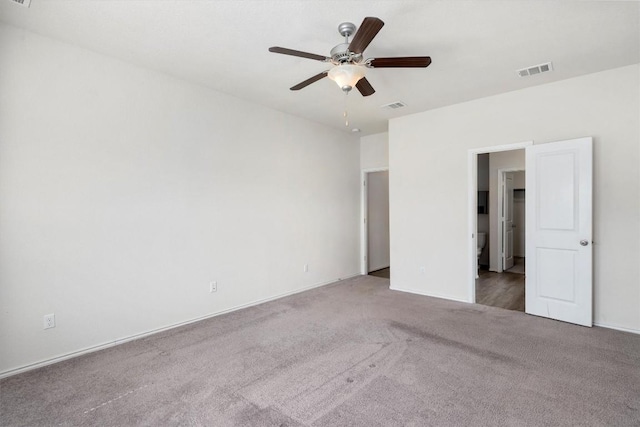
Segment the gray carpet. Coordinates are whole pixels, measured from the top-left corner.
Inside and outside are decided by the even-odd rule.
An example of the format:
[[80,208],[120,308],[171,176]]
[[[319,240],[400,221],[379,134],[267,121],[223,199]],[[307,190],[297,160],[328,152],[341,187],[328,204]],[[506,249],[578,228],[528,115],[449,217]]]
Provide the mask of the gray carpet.
[[640,336],[599,328],[585,328],[492,307],[465,304],[391,291],[387,279],[364,276],[193,324],[0,381],[1,424],[6,426],[75,425],[116,426],[140,425],[155,426],[329,426],[568,425],[621,426],[640,425]]

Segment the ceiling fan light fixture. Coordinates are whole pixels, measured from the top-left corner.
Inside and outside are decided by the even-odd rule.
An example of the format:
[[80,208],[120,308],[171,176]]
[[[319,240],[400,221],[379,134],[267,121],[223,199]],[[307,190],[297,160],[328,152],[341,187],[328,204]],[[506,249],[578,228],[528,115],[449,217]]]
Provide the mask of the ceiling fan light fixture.
[[351,90],[358,82],[361,79],[365,76],[365,67],[360,65],[348,64],[341,64],[335,66],[328,71],[328,77],[336,83],[343,91],[347,92]]

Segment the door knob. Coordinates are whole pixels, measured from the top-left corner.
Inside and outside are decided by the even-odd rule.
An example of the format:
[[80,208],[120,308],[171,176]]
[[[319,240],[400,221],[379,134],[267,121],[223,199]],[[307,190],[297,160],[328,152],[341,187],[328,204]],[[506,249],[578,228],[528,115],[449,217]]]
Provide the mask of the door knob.
[[581,240],[580,243],[580,245],[585,246],[589,245],[588,244],[588,240]]

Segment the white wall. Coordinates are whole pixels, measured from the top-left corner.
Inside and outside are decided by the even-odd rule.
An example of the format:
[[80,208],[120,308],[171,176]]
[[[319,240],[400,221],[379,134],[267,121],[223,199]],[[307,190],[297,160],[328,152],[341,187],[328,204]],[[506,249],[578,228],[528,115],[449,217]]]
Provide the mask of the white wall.
[[[0,278],[0,373],[10,370],[232,308],[358,274],[359,198],[359,146],[357,137],[81,49],[2,25],[0,29]],[[56,328],[43,331],[43,315],[55,312]],[[209,281],[218,280],[218,293],[209,293]]]
[[525,149],[489,153],[489,186],[490,190],[489,195],[489,219],[490,225],[489,246],[490,250],[489,269],[492,271],[502,271],[502,267],[501,252],[502,246],[499,240],[498,232],[500,212],[500,202],[498,199],[498,186],[500,185],[499,174],[499,169],[525,169]]
[[[468,301],[470,297],[468,260],[467,203],[467,155],[469,149],[533,140],[536,144],[585,136],[594,136],[594,313],[596,322],[608,326],[640,331],[640,214],[640,69],[638,64],[521,90],[390,120],[390,179],[392,288]],[[425,265],[425,274],[419,270]]]
[[516,172],[513,174],[514,178],[514,189],[525,189],[526,185],[526,172],[524,171],[519,171],[521,172]]
[[360,166],[363,170],[368,169],[385,168],[389,166],[389,160],[388,151],[389,147],[388,142],[388,132],[361,137],[360,142]]
[[389,175],[388,171],[368,172],[367,189],[367,203],[368,211],[367,218],[368,268],[369,272],[379,270],[390,266],[389,241]]
[[490,156],[489,152],[484,154],[479,154],[477,157],[477,191],[489,191],[490,187],[489,178]]

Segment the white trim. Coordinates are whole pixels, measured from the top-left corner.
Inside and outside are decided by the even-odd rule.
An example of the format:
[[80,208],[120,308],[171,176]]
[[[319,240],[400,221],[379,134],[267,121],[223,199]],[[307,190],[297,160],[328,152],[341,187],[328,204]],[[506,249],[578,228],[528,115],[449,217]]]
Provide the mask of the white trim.
[[480,148],[470,149],[467,151],[470,153],[479,154],[483,154],[495,152],[510,151],[519,149],[523,149],[534,144],[533,140],[528,141],[518,142],[516,143],[499,145]]
[[534,144],[533,140],[524,142],[471,149],[468,150],[468,236],[471,236],[469,243],[467,254],[468,263],[467,261],[469,287],[468,300],[464,302],[475,303],[475,284],[477,269],[477,246],[476,242],[477,228],[477,155],[486,153],[515,150],[525,148]]
[[[405,289],[390,287],[390,290],[402,292],[443,299],[459,302],[465,303],[469,303],[469,301],[449,296],[433,294],[426,293],[420,290],[409,289]],[[640,330],[618,326],[608,324],[599,322],[594,322],[593,326],[624,332],[629,333],[640,335]]]
[[361,275],[357,273],[343,278],[339,278],[335,280],[320,283],[299,289],[243,304],[224,310],[181,322],[176,323],[163,327],[132,335],[116,339],[111,341],[64,354],[37,362],[0,372],[0,379],[56,363],[90,353],[112,347],[168,330],[239,310],[275,300],[310,290],[316,288],[333,284]]
[[593,322],[593,326],[595,326],[610,329],[629,333],[638,334],[640,335],[640,330],[611,325],[604,323],[597,322]]
[[424,296],[442,299],[458,302],[465,303],[469,303],[469,301],[459,298],[448,295],[429,293],[423,292],[425,291],[408,288],[399,288],[391,286],[390,290],[408,293]]
[[361,266],[360,270],[362,275],[368,275],[368,259],[366,259],[368,252],[368,237],[366,220],[367,222],[367,211],[368,201],[367,197],[368,177],[368,173],[376,172],[389,171],[389,167],[379,167],[377,168],[373,168],[361,169],[361,178],[360,182],[361,194],[361,214],[360,218],[361,234],[360,265]]
[[[86,354],[112,347],[168,330],[246,308],[275,300],[331,284],[337,283],[343,280],[347,280],[361,275],[357,273],[343,278],[339,278],[335,281],[324,282],[300,289],[244,304],[228,309],[164,327],[117,339],[113,341],[86,348],[16,368],[0,372],[0,379],[43,367]],[[475,302],[453,297],[452,296],[426,293],[420,290],[390,287],[390,290],[449,300],[464,303]],[[640,335],[640,330],[611,325],[599,322],[593,322],[594,326]]]
[[505,184],[505,173],[510,172],[526,171],[524,168],[513,167],[515,168],[503,168],[497,170],[498,178],[498,187],[497,191],[498,203],[498,216],[497,239],[499,246],[500,262],[498,268],[494,271],[502,274],[504,266],[504,251],[503,230],[504,208],[504,193],[503,189]]
[[471,238],[468,248],[467,259],[470,260],[467,264],[469,280],[473,285],[471,286],[467,302],[471,303],[475,303],[476,299],[475,290],[475,282],[478,274],[477,255],[477,173],[477,158],[479,153],[469,149],[468,154],[468,234]]

